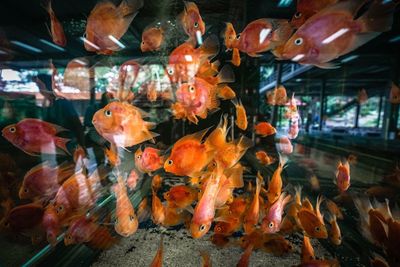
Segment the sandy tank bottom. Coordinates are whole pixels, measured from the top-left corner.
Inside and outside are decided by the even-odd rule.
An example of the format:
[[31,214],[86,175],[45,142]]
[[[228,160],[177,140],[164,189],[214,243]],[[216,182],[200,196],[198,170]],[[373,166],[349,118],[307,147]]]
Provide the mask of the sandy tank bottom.
[[[201,262],[200,251],[206,251],[211,255],[212,266],[216,267],[221,266],[235,266],[239,260],[243,251],[240,247],[229,246],[224,248],[218,248],[209,241],[211,235],[209,233],[201,239],[196,240],[191,238],[185,229],[175,231],[169,231],[164,234],[164,247],[163,266],[174,267],[190,267],[201,266]],[[94,267],[117,266],[127,266],[146,267],[150,265],[158,249],[160,241],[161,233],[159,229],[154,228],[152,229],[139,229],[135,234],[130,237],[121,239],[119,243],[114,246],[109,250],[103,252],[92,266]],[[279,257],[260,251],[253,251],[250,260],[250,267],[281,266],[294,266],[300,264],[300,254],[302,242],[302,237],[299,235],[293,235],[288,238],[292,243],[294,247],[293,252]],[[332,257],[322,246],[317,240],[312,240],[315,253],[317,258],[330,258]]]

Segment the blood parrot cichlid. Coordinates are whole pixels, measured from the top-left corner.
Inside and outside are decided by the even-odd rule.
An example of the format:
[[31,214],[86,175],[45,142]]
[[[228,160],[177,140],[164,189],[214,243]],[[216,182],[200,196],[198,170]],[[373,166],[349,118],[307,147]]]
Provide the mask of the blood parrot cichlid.
[[141,147],[135,152],[135,164],[137,169],[142,172],[146,173],[150,173],[155,171],[163,167],[164,159],[161,155],[161,151],[155,148],[151,147],[147,147],[142,151]]
[[328,6],[334,4],[338,2],[338,0],[297,0],[297,11],[291,20],[290,23],[293,27],[297,29],[307,21],[312,16]]
[[197,6],[194,2],[190,2],[184,1],[184,10],[179,16],[180,21],[184,29],[185,33],[189,36],[189,40],[198,43],[197,39],[204,35],[205,31],[205,24],[200,14],[200,12]]
[[43,2],[43,6],[46,10],[48,13],[50,17],[50,29],[49,29],[52,39],[54,43],[60,46],[65,47],[67,43],[67,40],[62,25],[56,16],[56,15],[52,7],[51,0],[44,0]]

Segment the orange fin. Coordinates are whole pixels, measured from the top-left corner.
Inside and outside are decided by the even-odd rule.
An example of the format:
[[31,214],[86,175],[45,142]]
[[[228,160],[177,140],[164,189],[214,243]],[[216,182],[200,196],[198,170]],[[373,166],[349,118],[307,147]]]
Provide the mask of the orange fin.
[[60,137],[55,137],[54,140],[56,146],[60,148],[69,155],[70,155],[70,153],[67,148],[66,144],[71,140],[69,139],[64,138]]

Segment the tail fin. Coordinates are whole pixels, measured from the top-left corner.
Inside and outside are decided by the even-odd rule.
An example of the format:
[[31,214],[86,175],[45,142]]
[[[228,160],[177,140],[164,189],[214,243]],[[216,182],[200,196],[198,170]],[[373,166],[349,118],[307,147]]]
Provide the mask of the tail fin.
[[51,0],[43,0],[41,1],[41,5],[49,14],[53,11],[52,10]]
[[91,240],[88,243],[89,247],[90,247],[103,250],[110,249],[113,245],[117,243],[117,239],[112,236],[111,235],[107,228],[100,226],[94,233]]
[[66,144],[71,140],[69,139],[68,139],[60,137],[55,137],[54,141],[56,146],[60,148],[69,155],[71,154],[67,148]]
[[219,52],[219,41],[217,36],[216,35],[212,35],[206,39],[199,49],[200,49],[202,55],[206,56],[205,57],[210,59],[215,57]]
[[396,6],[400,3],[399,0],[394,1],[390,1],[374,0],[371,5],[365,13],[359,18],[356,20],[362,24],[362,32],[383,32],[390,31],[392,27],[394,14]]
[[217,76],[219,85],[221,83],[231,83],[235,82],[235,76],[232,69],[229,65],[224,65]]

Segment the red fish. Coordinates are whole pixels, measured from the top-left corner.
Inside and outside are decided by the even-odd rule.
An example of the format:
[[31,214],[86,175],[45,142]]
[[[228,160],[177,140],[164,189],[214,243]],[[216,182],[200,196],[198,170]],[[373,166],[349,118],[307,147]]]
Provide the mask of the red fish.
[[94,126],[101,136],[111,143],[123,148],[130,147],[148,140],[153,140],[158,134],[154,133],[149,130],[154,127],[154,124],[143,120],[144,117],[148,117],[149,115],[138,108],[125,102],[112,102],[95,113],[92,121]]
[[[32,119],[24,119],[16,124],[9,125],[2,130],[2,136],[15,146],[29,155],[37,156],[43,153],[46,154],[63,154],[63,152],[70,154],[65,144],[70,140],[56,136],[56,134],[65,130],[64,128],[38,119]],[[62,149],[61,152],[58,148]]]
[[157,24],[155,25],[150,25],[145,28],[142,34],[141,50],[142,52],[153,51],[159,51],[164,42],[165,34],[165,29],[160,25],[162,24]]
[[143,0],[124,0],[116,7],[111,1],[103,1],[98,3],[93,9],[89,15],[86,26],[86,38],[84,44],[86,50],[90,52],[94,52],[101,54],[109,55],[116,51],[120,50],[122,48],[118,44],[119,41],[127,31],[130,24],[144,3]]
[[[131,92],[131,88],[135,86],[139,74],[142,68],[141,64],[136,60],[130,60],[125,62],[120,66],[118,76],[119,83],[119,87],[123,89],[125,89],[121,91],[127,92],[125,91]],[[127,97],[125,96],[118,95],[117,98],[121,100],[121,101]]]
[[262,137],[266,137],[271,135],[276,134],[276,130],[270,123],[266,122],[261,122],[254,126],[255,132],[257,135],[261,135]]
[[164,157],[160,156],[161,151],[152,147],[146,147],[143,152],[141,148],[139,148],[135,153],[135,164],[137,169],[142,172],[146,173],[150,173],[162,168],[163,164],[165,160]]
[[263,218],[261,227],[264,232],[269,233],[275,233],[279,231],[281,226],[283,211],[287,203],[291,200],[291,196],[290,195],[286,195],[286,193],[282,193],[277,201],[269,208],[267,213],[265,217]]
[[[194,41],[204,35],[205,31],[205,24],[200,14],[199,10],[197,6],[194,2],[188,2],[184,1],[184,10],[180,16],[180,20],[185,32],[185,33],[191,38],[189,39]],[[197,43],[199,43],[198,40]]]
[[215,152],[206,141],[203,144],[201,141],[206,133],[207,133],[208,129],[206,129],[201,131],[184,137],[178,140],[174,145],[171,151],[169,158],[165,161],[164,166],[165,171],[178,175],[183,176],[189,176],[194,177],[201,173],[201,172],[210,162],[214,156]]
[[126,183],[127,187],[131,190],[134,190],[136,188],[138,181],[142,178],[135,169],[132,169],[126,181]]
[[343,165],[342,162],[339,162],[336,173],[336,180],[334,181],[336,184],[340,192],[344,192],[347,191],[350,186],[350,166],[347,160]]
[[43,5],[50,17],[51,22],[50,33],[52,37],[53,42],[58,45],[64,47],[66,46],[67,42],[67,40],[62,25],[56,16],[54,11],[52,8],[51,0],[43,0]]
[[362,15],[356,19],[358,12],[365,4],[365,0],[345,1],[341,1],[322,10],[308,20],[297,31],[286,43],[282,49],[282,59],[290,59],[301,64],[309,64],[324,68],[333,68],[336,66],[329,62],[339,57],[349,53],[368,42],[382,33],[390,30],[392,26],[395,7],[398,3],[394,0],[389,3],[384,3],[380,1],[373,1],[367,11]]
[[194,189],[184,185],[176,185],[178,186],[171,187],[169,191],[165,193],[164,192],[164,197],[168,203],[168,206],[184,209],[191,205],[196,199],[197,201],[197,190]]
[[51,204],[47,206],[42,218],[42,224],[44,229],[45,229],[47,240],[51,245],[55,245],[57,240],[57,235],[60,234],[63,221],[62,219],[59,219],[58,210],[54,207],[55,206]]
[[312,16],[328,6],[334,4],[338,2],[338,0],[297,0],[297,11],[290,22],[293,27],[297,29],[305,23]]
[[290,140],[287,136],[282,136],[279,140],[277,144],[276,145],[278,152],[282,153],[287,155],[293,153],[293,146]]
[[268,202],[271,204],[275,203],[280,197],[281,196],[282,188],[283,184],[281,175],[283,168],[283,164],[285,163],[281,160],[271,179],[268,184],[268,188],[267,192]]
[[307,261],[313,260],[315,259],[315,255],[314,250],[310,241],[310,239],[307,235],[303,235],[303,244],[301,250],[301,262],[304,263],[309,262]]
[[264,151],[259,151],[257,152],[256,153],[256,157],[259,161],[261,164],[265,165],[269,165],[275,162],[275,159],[270,156]]
[[309,237],[326,239],[328,237],[328,233],[321,214],[319,209],[322,201],[322,197],[318,197],[315,209],[315,211],[308,201],[309,205],[304,205],[304,201],[301,210],[297,213],[298,218],[300,222],[301,226]]
[[52,166],[46,161],[34,167],[25,174],[22,184],[19,191],[19,195],[20,199],[32,199],[37,197],[40,198],[52,198],[56,194],[62,183],[64,181],[75,173],[74,165],[69,163],[64,163],[58,166]]

